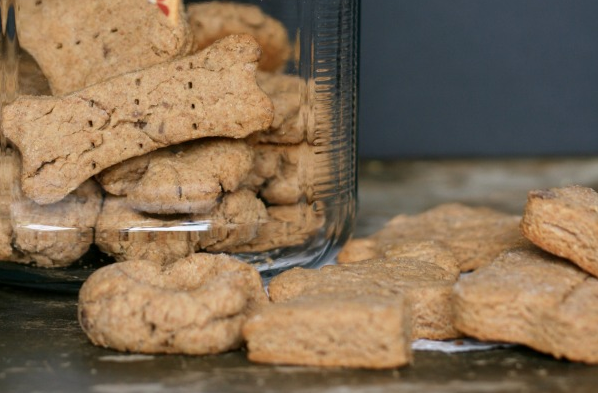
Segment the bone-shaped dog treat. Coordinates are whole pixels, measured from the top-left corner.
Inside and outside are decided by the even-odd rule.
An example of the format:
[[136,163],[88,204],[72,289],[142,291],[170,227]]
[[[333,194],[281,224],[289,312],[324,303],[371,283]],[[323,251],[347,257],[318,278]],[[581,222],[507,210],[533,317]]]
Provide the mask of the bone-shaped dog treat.
[[260,54],[259,46],[253,38],[247,35],[238,35],[224,38],[196,55],[116,77],[61,98],[49,98],[22,97],[3,109],[5,135],[19,148],[23,157],[22,186],[25,194],[40,204],[52,203],[61,199],[85,180],[106,168],[130,158],[170,145],[204,137],[219,136],[242,138],[254,132],[269,127],[273,118],[273,107],[271,101],[256,84],[255,73]]

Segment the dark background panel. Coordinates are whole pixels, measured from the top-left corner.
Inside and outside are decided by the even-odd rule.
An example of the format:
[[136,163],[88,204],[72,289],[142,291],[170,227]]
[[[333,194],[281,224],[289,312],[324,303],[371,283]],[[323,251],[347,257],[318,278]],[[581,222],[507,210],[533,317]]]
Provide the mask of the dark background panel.
[[362,157],[392,158],[466,156],[574,155],[598,154],[598,2],[594,0],[362,0],[360,123],[359,150]]

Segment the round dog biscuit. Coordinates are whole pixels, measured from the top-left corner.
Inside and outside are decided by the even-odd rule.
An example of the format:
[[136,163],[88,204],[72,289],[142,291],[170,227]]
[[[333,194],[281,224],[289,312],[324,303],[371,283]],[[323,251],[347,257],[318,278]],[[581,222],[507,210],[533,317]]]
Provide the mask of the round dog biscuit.
[[241,328],[244,322],[255,309],[268,301],[259,274],[253,267],[224,254],[195,254],[165,266],[157,262],[138,260],[112,264],[95,271],[84,284],[79,294],[78,318],[81,326],[91,341],[96,345],[123,351],[146,353],[179,353],[199,355],[218,353],[238,348],[242,343]]

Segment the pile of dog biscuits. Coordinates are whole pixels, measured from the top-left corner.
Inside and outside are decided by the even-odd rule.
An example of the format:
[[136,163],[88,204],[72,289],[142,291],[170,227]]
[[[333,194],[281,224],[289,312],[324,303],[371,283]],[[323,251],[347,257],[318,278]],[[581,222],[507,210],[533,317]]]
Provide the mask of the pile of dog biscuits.
[[[595,301],[598,295],[598,281],[593,273],[597,265],[595,249],[598,217],[598,193],[586,187],[569,187],[530,191],[523,216],[509,215],[486,207],[471,207],[456,203],[444,204],[416,215],[399,215],[388,222],[384,228],[367,238],[350,240],[339,255],[338,263],[317,269],[293,268],[273,278],[268,287],[269,301],[261,298],[265,292],[259,280],[238,290],[251,288],[242,301],[251,310],[239,312],[243,321],[232,330],[227,330],[235,347],[246,345],[249,360],[262,363],[369,368],[393,368],[408,365],[412,360],[411,343],[414,339],[446,340],[466,337],[524,345],[555,357],[592,364],[598,363],[598,342],[593,334],[598,313]],[[116,295],[125,304],[132,304],[127,285],[109,281],[98,285],[95,277],[126,276],[130,286],[143,291],[143,297],[159,304],[164,297],[205,291],[213,282],[195,277],[203,283],[198,287],[188,284],[189,278],[175,275],[178,264],[192,265],[194,269],[220,277],[230,271],[229,265],[213,266],[210,254],[196,254],[163,267],[157,275],[166,274],[173,291],[165,292],[165,284],[149,271],[158,269],[135,260],[110,265],[93,274],[81,291],[79,309],[81,325],[94,343],[125,351],[191,353],[185,347],[152,345],[154,331],[160,331],[162,324],[169,326],[170,342],[178,342],[179,328],[171,326],[172,320],[180,320],[183,327],[190,329],[189,320],[195,313],[192,308],[171,312],[154,310],[163,320],[147,318],[148,306],[109,307]],[[113,334],[128,336],[126,344],[115,345],[103,338],[107,329]],[[198,340],[210,340],[199,326],[195,335],[185,330],[185,337],[194,343]],[[229,264],[244,270],[244,263],[230,258]],[[92,295],[98,286],[106,292]],[[87,309],[93,306],[96,311],[92,314]]]

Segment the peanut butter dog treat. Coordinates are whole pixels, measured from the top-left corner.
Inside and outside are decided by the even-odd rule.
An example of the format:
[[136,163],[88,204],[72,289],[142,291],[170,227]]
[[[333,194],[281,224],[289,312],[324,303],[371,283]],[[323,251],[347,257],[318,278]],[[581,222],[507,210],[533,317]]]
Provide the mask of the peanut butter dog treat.
[[116,77],[64,97],[54,98],[21,97],[3,109],[5,135],[19,148],[23,157],[22,183],[25,194],[39,203],[44,204],[58,201],[88,178],[115,164],[160,148],[194,139],[215,136],[242,138],[255,131],[268,128],[274,115],[271,103],[255,82],[255,67],[260,54],[259,46],[251,36],[229,36],[196,55]]
[[338,263],[347,263],[356,261],[362,258],[366,259],[384,257],[386,251],[406,240],[434,240],[439,241],[447,245],[459,262],[462,271],[469,271],[489,263],[503,250],[524,241],[519,229],[520,216],[510,215],[486,207],[470,207],[456,203],[441,205],[417,215],[398,215],[386,224],[384,228],[366,239],[361,239],[357,242],[349,241],[338,256]]
[[221,139],[207,139],[161,149],[143,156],[135,157],[107,169],[97,176],[104,189],[116,195],[126,195],[129,205],[136,210],[152,213],[168,214],[177,213],[206,213],[213,209],[224,192],[232,192],[238,189],[242,180],[246,178],[253,167],[253,151],[243,140]]
[[457,328],[467,334],[482,340],[495,340],[523,344],[542,352],[561,358],[589,363],[598,363],[598,337],[593,333],[598,322],[598,311],[595,306],[595,300],[598,296],[598,281],[568,262],[534,247],[528,247],[507,251],[490,264],[460,279],[454,290],[455,322]]
[[19,24],[19,42],[36,60],[47,77],[55,95],[63,95],[105,80],[111,77],[157,64],[190,53],[192,38],[184,16],[184,9],[181,1],[172,1],[171,9],[166,12],[151,4],[146,0],[111,0],[102,2],[73,0],[21,0],[17,16],[25,22]]
[[[256,237],[260,222],[267,219],[266,209],[262,202],[249,190],[241,190],[225,195],[222,201],[212,212],[205,214],[179,215],[149,215],[138,212],[130,208],[124,197],[107,196],[96,227],[96,243],[101,250],[119,260],[143,259],[164,262],[171,262],[201,250],[217,251],[224,250],[249,242]],[[207,228],[204,223],[206,219],[212,222]],[[125,234],[121,233],[125,229]]]
[[408,364],[411,359],[411,344],[409,330],[409,312],[402,297],[360,296],[345,294],[344,296],[322,295],[302,297],[283,304],[277,304],[262,308],[258,313],[250,318],[243,328],[243,335],[247,342],[249,359],[255,362],[301,365],[353,367],[378,369],[399,367]]
[[412,338],[445,339],[459,337],[460,333],[454,328],[451,301],[452,288],[457,280],[459,273],[457,262],[448,250],[436,242],[428,242],[420,245],[412,244],[406,248],[420,249],[416,254],[406,251],[404,258],[398,250],[396,257],[363,261],[350,264],[326,266],[318,270],[295,268],[285,272],[276,277],[270,282],[269,289],[271,300],[276,303],[285,302],[304,295],[355,293],[365,295],[404,296],[411,307],[411,322]]
[[102,200],[100,189],[94,181],[87,181],[61,201],[54,204],[41,206],[21,195],[18,181],[19,159],[16,154],[3,153],[0,157],[0,166],[2,174],[0,181],[0,260],[24,263],[34,263],[40,267],[60,267],[70,265],[86,253],[93,240],[93,229],[96,223],[101,206]]
[[553,254],[569,259],[580,267],[594,276],[598,276],[598,193],[589,188],[578,186],[570,186],[568,187],[530,191],[524,214],[521,223],[521,229],[524,236],[541,248]]
[[259,63],[259,69],[266,71],[275,71],[283,68],[290,57],[291,48],[286,28],[277,20],[263,13],[258,6],[228,2],[213,1],[196,4],[188,4],[187,9],[188,20],[193,36],[193,50],[200,50],[210,45],[215,41],[231,34],[247,33],[255,37],[262,49],[263,55]]
[[80,325],[94,345],[112,348],[121,351],[148,353],[179,353],[199,355],[218,353],[238,348],[242,344],[241,327],[251,313],[259,306],[268,302],[258,272],[252,267],[227,255],[195,254],[167,265],[152,261],[136,260],[108,265],[94,272],[80,289],[78,313]]
[[261,252],[283,247],[297,246],[303,244],[316,234],[318,230],[322,228],[325,222],[322,212],[316,211],[313,205],[300,204],[292,205],[271,206],[267,208],[267,218],[259,225],[256,237],[246,243],[231,248],[227,251],[234,252]]

